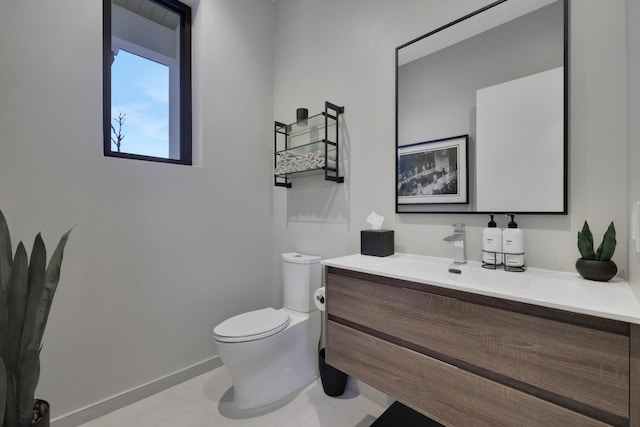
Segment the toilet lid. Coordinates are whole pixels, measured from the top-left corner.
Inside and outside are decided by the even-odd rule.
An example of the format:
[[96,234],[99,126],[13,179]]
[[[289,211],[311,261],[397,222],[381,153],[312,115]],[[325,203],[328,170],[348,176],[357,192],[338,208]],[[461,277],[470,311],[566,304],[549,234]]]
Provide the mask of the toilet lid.
[[251,311],[234,316],[224,321],[214,328],[214,338],[219,341],[228,342],[239,342],[250,341],[268,337],[286,328],[291,321],[290,316],[280,310],[276,310],[272,308],[265,308],[259,310]]

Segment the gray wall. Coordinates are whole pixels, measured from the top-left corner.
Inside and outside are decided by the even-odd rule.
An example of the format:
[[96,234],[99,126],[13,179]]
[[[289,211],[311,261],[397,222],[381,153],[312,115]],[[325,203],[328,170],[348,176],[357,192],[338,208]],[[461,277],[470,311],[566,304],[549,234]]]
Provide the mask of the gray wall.
[[[359,231],[367,226],[365,219],[372,209],[386,216],[385,227],[395,229],[397,251],[451,257],[451,248],[441,241],[456,220],[468,223],[469,258],[480,260],[480,233],[488,219],[473,215],[394,215],[394,55],[396,46],[490,3],[486,0],[277,0],[201,0],[195,24],[195,153],[202,167],[181,167],[102,157],[101,50],[101,3],[78,0],[43,2],[10,0],[2,2],[0,17],[0,202],[16,241],[21,238],[30,247],[35,232],[42,230],[49,247],[70,226],[77,223],[67,249],[60,288],[54,303],[42,353],[43,369],[38,395],[53,401],[54,418],[216,356],[210,328],[231,314],[280,302],[280,253],[293,250],[330,257],[359,252]],[[627,209],[630,190],[638,201],[640,175],[624,161],[629,151],[631,167],[639,162],[640,155],[627,140],[627,132],[638,139],[637,123],[627,123],[627,71],[623,0],[581,0],[572,2],[570,215],[566,216],[528,216],[518,219],[526,238],[527,262],[532,266],[572,271],[576,257],[575,234],[586,218],[598,237],[614,219],[619,233],[616,260],[623,274],[627,274]],[[293,121],[297,106],[319,112],[325,99],[346,106],[343,130],[346,183],[337,185],[312,177],[295,181],[293,189],[272,188],[272,120]],[[630,77],[630,110],[637,113],[637,77]],[[637,45],[638,28],[635,23],[629,27]],[[628,67],[637,75],[637,56]]]
[[[395,228],[396,251],[447,257],[452,256],[452,248],[441,240],[452,231],[451,224],[459,221],[467,224],[468,257],[474,260],[481,260],[481,232],[489,220],[483,216],[464,214],[394,214],[394,101],[394,53],[397,46],[490,3],[478,0],[445,1],[437,0],[352,0],[347,2],[339,0],[308,1],[278,0],[276,6],[279,25],[276,31],[275,118],[282,121],[293,120],[295,108],[302,106],[318,111],[325,99],[345,105],[346,182],[338,186],[313,177],[296,180],[291,190],[273,189],[275,253],[285,250],[298,250],[330,257],[359,252],[359,231],[368,227],[365,218],[373,210],[386,217],[384,228]],[[572,2],[571,44],[569,216],[520,216],[518,222],[525,235],[526,262],[529,266],[572,271],[579,254],[576,247],[576,233],[587,218],[598,240],[612,219],[616,223],[619,245],[614,258],[623,276],[627,274],[627,163],[626,58],[623,0],[583,0]]]
[[102,157],[102,1],[74,0],[44,2],[8,0],[0,6],[0,167],[0,201],[16,241],[21,238],[29,248],[37,231],[41,230],[50,249],[64,231],[76,224],[68,244],[58,293],[54,302],[42,352],[42,375],[37,394],[51,401],[54,418],[212,358],[217,354],[212,338],[212,327],[231,315],[276,303],[273,282],[270,167],[271,152],[274,8],[272,0],[202,0],[194,24],[194,99],[196,155],[202,166],[190,167]]
[[[640,4],[634,0],[626,0],[627,16],[626,24],[628,41],[627,49],[628,69],[628,142],[629,198],[628,212],[632,213],[632,204],[640,201],[640,155],[640,123],[638,119],[640,115]],[[640,299],[640,254],[635,252],[635,242],[630,239],[629,243],[629,279],[636,292],[636,296]]]
[[403,145],[467,134],[475,140],[475,107],[477,90],[559,67],[563,65],[563,19],[562,2],[557,2],[441,50],[401,66],[398,73],[399,123],[399,145]]

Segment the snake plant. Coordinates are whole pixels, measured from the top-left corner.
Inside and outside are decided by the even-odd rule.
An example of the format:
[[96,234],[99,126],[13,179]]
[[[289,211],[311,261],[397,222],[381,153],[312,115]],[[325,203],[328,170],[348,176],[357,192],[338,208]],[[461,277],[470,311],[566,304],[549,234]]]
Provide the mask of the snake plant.
[[39,379],[40,369],[40,360],[39,355],[43,335],[53,298],[58,284],[64,248],[71,230],[67,231],[61,238],[47,266],[45,245],[40,234],[36,235],[29,259],[23,242],[19,243],[13,256],[9,230],[4,216],[0,210],[0,427],[28,427],[33,417],[34,393]]
[[614,253],[616,246],[616,233],[613,221],[612,221],[604,235],[602,242],[596,251],[594,251],[593,240],[593,236],[586,220],[582,229],[583,230],[578,232],[578,247],[583,259],[587,260],[606,261],[610,261]]

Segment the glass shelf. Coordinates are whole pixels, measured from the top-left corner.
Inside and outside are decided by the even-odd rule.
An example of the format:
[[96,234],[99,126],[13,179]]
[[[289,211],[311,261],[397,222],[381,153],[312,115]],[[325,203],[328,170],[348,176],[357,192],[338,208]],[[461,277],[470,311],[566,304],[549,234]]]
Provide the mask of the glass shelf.
[[324,167],[318,167],[320,168],[309,169],[301,171],[287,173],[285,174],[275,174],[276,177],[281,178],[302,177],[314,175],[325,172],[324,171]]
[[323,112],[295,122],[287,124],[275,121],[274,136],[274,184],[281,187],[292,188],[291,178],[310,175],[323,174],[325,180],[340,183],[344,182],[344,177],[340,176],[339,169],[339,123],[338,118],[344,111],[344,107],[325,101],[325,108]]
[[[324,151],[325,140],[318,140],[286,149],[284,150],[280,150],[275,152],[276,155],[284,153],[302,154],[310,152],[319,151],[325,152]],[[335,150],[335,143],[328,142],[327,150],[329,151]]]
[[321,111],[321,113],[311,116],[306,119],[306,125],[303,121],[290,123],[279,127],[279,132],[288,134],[287,135],[291,138],[310,133],[314,131],[320,131],[324,134],[325,126],[330,127],[336,125],[336,119],[327,114],[325,122],[325,113]]

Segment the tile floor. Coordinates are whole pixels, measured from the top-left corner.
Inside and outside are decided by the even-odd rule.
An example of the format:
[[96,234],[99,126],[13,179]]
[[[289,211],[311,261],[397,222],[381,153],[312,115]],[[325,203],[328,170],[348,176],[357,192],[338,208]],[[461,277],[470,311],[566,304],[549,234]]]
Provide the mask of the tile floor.
[[214,370],[87,423],[81,427],[236,427],[368,427],[386,409],[359,394],[351,387],[339,398],[328,397],[324,393],[319,379],[312,383],[291,400],[285,403],[281,402],[268,410],[252,414],[241,414],[234,410],[231,402],[232,396],[232,380],[226,367],[223,366]]

